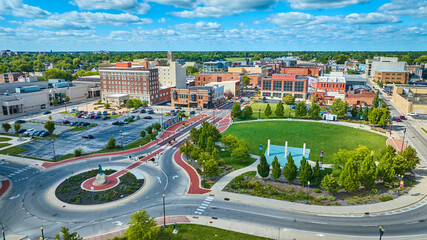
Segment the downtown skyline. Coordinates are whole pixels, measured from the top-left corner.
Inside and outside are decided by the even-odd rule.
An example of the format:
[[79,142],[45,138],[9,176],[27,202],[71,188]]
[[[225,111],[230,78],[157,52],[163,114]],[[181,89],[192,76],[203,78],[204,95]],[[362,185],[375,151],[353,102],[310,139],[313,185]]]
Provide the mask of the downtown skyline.
[[417,0],[404,1],[400,0],[383,1],[355,0],[316,1],[310,0],[236,0],[232,1],[218,0],[151,0],[147,1],[127,0],[77,0],[52,2],[47,0],[0,0],[0,48],[15,51],[95,51],[99,50],[118,51],[285,51],[424,51],[427,43],[427,1]]

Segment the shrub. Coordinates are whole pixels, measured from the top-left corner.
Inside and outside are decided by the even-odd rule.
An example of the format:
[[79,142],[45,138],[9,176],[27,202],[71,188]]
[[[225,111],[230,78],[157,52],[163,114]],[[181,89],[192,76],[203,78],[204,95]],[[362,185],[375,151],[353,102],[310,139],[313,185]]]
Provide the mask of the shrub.
[[333,196],[328,196],[327,200],[328,199],[330,201],[334,201],[337,199]]
[[83,149],[79,147],[79,148],[74,149],[74,156],[77,157],[81,156],[83,151]]
[[319,195],[318,197],[317,195],[317,200],[321,201],[325,199],[325,196],[323,195]]
[[394,198],[388,195],[384,195],[382,196],[378,199],[382,202],[385,202],[393,199]]
[[322,192],[321,191],[321,190],[316,188],[316,189],[313,190],[313,192],[318,193]]
[[379,192],[379,190],[377,189],[371,189],[370,194],[373,195],[377,195]]

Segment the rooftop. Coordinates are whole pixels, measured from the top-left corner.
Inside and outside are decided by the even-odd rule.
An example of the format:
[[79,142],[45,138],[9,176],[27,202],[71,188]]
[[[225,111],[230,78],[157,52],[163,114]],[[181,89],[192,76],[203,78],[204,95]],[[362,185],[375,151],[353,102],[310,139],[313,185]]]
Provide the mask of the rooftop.
[[408,71],[396,69],[380,69],[375,71],[380,72],[396,72],[403,73],[407,73]]
[[219,74],[230,75],[243,75],[240,73],[236,73],[220,72],[202,72],[204,73],[200,73],[196,75],[215,75]]

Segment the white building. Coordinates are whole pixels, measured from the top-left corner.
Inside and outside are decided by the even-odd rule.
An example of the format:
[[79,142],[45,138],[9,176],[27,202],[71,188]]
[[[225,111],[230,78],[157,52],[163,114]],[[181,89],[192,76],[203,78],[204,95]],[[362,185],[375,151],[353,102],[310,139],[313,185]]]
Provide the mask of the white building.
[[374,59],[366,59],[365,75],[372,78],[375,77],[375,71],[381,69],[391,69],[406,70],[406,67],[407,63],[402,61],[398,61],[398,57],[374,57]]
[[238,96],[240,92],[240,81],[229,81],[225,82],[212,82],[205,85],[206,86],[223,86],[223,92],[225,93],[229,92],[229,91],[233,93],[233,96]]
[[178,88],[186,88],[186,69],[180,64],[176,62],[170,62],[170,66],[161,66],[155,67],[158,69],[159,83],[161,87],[175,86]]

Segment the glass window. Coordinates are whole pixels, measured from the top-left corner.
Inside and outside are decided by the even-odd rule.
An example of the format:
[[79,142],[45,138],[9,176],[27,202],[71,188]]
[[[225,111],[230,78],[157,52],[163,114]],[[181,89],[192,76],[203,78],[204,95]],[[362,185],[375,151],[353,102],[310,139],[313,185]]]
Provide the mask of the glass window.
[[280,98],[281,98],[282,93],[281,95],[281,93],[277,93],[273,92],[273,97]]
[[295,92],[304,92],[304,82],[295,82]]
[[261,90],[271,90],[271,80],[263,80],[263,89]]
[[291,81],[284,81],[283,88],[284,91],[292,92],[293,90],[293,82]]
[[273,81],[273,90],[276,91],[282,91],[282,81]]
[[271,96],[271,92],[263,92],[263,94],[262,95],[266,97],[270,97]]

